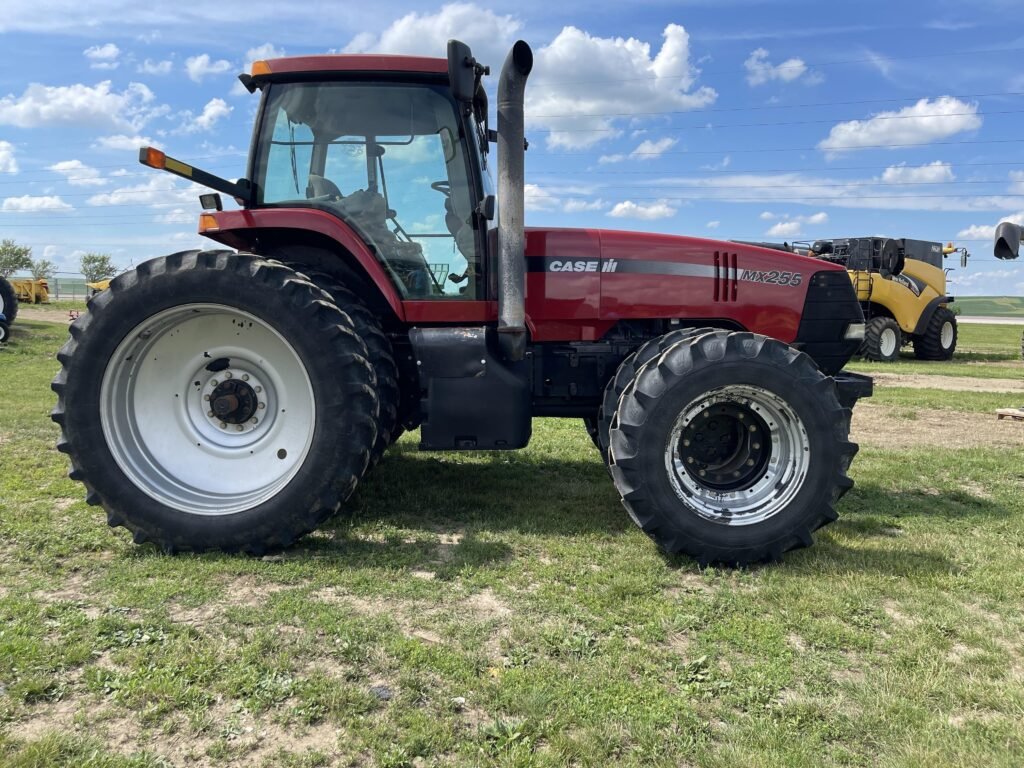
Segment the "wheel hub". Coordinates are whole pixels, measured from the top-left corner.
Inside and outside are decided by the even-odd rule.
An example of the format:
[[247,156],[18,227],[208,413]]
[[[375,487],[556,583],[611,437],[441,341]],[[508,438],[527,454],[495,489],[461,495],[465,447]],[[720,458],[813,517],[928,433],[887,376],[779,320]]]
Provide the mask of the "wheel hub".
[[719,490],[742,490],[754,484],[762,472],[771,454],[771,432],[763,419],[749,407],[738,403],[720,403],[706,409],[682,430],[680,451],[686,457],[685,470],[705,486]]
[[230,379],[217,384],[211,396],[210,405],[214,415],[224,422],[230,424],[243,424],[251,419],[256,413],[259,404],[256,393],[253,388],[245,381]]

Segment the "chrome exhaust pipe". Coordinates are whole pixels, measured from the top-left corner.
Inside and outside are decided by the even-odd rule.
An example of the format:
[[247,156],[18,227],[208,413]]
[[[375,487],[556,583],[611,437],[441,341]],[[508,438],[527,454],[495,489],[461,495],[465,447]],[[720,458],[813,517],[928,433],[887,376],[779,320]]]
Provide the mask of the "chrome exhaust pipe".
[[499,342],[504,358],[510,361],[522,360],[526,350],[525,301],[524,163],[525,143],[524,99],[526,80],[533,67],[533,54],[529,45],[521,40],[516,42],[507,56],[499,76],[497,102],[498,212],[498,326]]

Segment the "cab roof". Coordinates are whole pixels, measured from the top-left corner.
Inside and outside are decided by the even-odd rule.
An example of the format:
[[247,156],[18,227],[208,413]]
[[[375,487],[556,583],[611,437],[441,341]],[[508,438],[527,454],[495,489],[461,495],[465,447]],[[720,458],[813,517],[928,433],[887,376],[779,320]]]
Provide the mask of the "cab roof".
[[439,58],[399,55],[361,54],[325,54],[321,55],[287,57],[258,61],[253,64],[252,74],[255,78],[278,75],[341,72],[384,72],[424,74],[447,74],[447,60]]

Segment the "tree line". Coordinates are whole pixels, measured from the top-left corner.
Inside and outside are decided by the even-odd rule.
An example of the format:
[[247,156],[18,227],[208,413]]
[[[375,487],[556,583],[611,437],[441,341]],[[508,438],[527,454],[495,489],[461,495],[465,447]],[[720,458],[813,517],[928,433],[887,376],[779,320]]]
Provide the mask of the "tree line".
[[[52,279],[56,274],[58,265],[47,259],[33,259],[31,247],[17,244],[14,240],[6,239],[0,241],[0,277],[6,278],[18,271],[29,271],[35,279]],[[85,276],[86,282],[96,282],[113,277],[118,271],[110,255],[101,253],[85,253],[79,259],[80,272]]]

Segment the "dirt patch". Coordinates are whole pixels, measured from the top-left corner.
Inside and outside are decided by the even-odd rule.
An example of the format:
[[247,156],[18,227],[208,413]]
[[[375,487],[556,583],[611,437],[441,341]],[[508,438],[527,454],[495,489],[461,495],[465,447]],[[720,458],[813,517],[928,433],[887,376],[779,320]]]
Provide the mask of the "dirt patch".
[[73,320],[68,309],[58,309],[41,306],[35,306],[23,304],[19,304],[18,313],[20,318],[38,321],[68,324]]
[[256,608],[262,606],[270,596],[290,587],[281,584],[261,582],[250,576],[242,576],[226,581],[224,592],[220,597],[209,603],[195,607],[189,607],[173,604],[168,608],[168,617],[176,623],[198,626],[203,626],[223,616],[226,609],[234,607],[249,607]]
[[921,374],[871,373],[876,386],[887,387],[899,387],[919,389],[935,389],[949,391],[1007,393],[1024,392],[1024,379],[988,379],[952,376]]
[[979,447],[997,447],[1020,448],[1024,443],[1024,423],[997,419],[992,415],[933,409],[915,409],[916,417],[912,419],[893,419],[890,407],[861,403],[854,409],[851,433],[853,440],[863,446],[881,447],[895,450],[918,447],[970,448]]
[[883,603],[882,607],[887,616],[897,624],[906,627],[915,627],[918,623],[917,619],[903,612],[901,608],[896,602],[890,600]]
[[481,620],[492,620],[498,618],[506,618],[512,614],[512,610],[497,597],[488,588],[463,600],[460,605],[470,611],[477,618]]
[[215,744],[224,744],[240,765],[270,765],[279,752],[298,754],[314,751],[333,757],[339,756],[338,744],[341,731],[337,726],[327,723],[305,726],[283,723],[273,711],[257,716],[227,703],[216,703],[202,719],[198,731],[182,723],[176,728],[145,729],[131,713],[76,698],[54,703],[38,709],[16,725],[17,739],[32,743],[52,732],[76,732],[100,739],[109,750],[125,755],[133,755],[144,749],[151,754],[162,757],[171,764],[205,767],[225,764],[222,758],[213,759],[207,754]]

